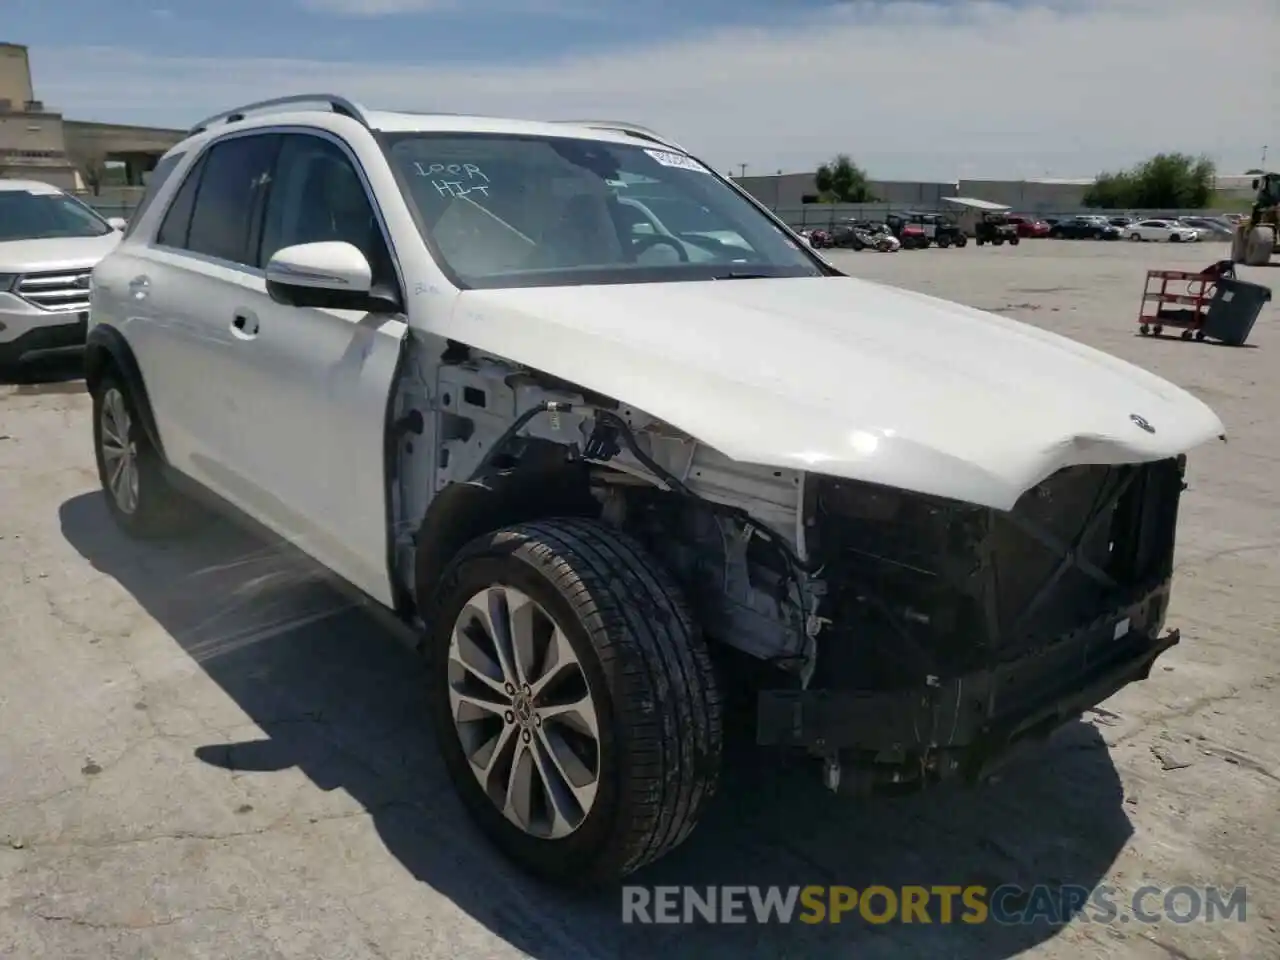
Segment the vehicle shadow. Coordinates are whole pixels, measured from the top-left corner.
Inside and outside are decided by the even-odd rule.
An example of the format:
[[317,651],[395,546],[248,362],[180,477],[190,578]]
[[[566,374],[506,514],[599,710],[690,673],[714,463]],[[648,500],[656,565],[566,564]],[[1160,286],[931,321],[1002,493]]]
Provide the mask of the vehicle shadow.
[[0,372],[0,386],[10,386],[15,388],[11,393],[18,395],[62,394],[82,392],[85,388],[83,380],[83,359],[77,354],[52,354],[27,360],[21,364]]
[[[1053,936],[1062,928],[1051,916],[1034,925],[943,923],[935,910],[927,923],[875,925],[850,913],[840,924],[624,925],[618,889],[575,896],[541,886],[512,870],[475,831],[451,792],[425,717],[423,667],[378,616],[340,597],[308,563],[286,548],[270,545],[221,520],[191,540],[164,545],[129,542],[112,525],[100,493],[68,499],[59,509],[63,536],[95,569],[117,580],[264,733],[248,743],[206,743],[195,751],[200,760],[232,772],[299,769],[321,790],[343,789],[368,812],[388,853],[414,875],[495,934],[538,960],[604,957],[928,957],[1003,960]],[[857,801],[830,797],[799,761],[770,763],[735,733],[722,789],[708,818],[682,848],[629,881],[645,885],[882,885],[1071,885],[1094,888],[1131,835],[1119,781],[1102,738],[1092,725],[1078,723],[1067,726],[1040,755],[1010,767],[999,782],[969,791],[947,789],[912,797]]]

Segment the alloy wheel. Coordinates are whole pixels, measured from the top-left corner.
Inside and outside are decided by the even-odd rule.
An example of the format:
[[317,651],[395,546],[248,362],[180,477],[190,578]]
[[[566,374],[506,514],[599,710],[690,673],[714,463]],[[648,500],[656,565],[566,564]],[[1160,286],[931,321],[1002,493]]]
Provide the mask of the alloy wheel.
[[103,396],[100,415],[101,449],[105,470],[106,486],[118,509],[125,514],[132,514],[137,510],[139,499],[139,478],[136,442],[131,438],[132,423],[123,395],[117,388],[111,387]]
[[451,633],[447,666],[451,712],[460,744],[472,770],[487,796],[511,823],[529,835],[545,839],[562,839],[578,829],[592,810],[600,781],[600,720],[586,673],[564,632],[543,607],[513,586],[493,585],[475,595],[462,607]]

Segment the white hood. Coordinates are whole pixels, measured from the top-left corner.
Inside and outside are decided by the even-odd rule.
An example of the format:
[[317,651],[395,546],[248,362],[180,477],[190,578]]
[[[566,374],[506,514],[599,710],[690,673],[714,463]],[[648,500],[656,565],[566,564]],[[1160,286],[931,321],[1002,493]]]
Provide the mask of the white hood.
[[89,268],[95,265],[118,245],[123,234],[114,230],[102,236],[19,240],[0,242],[0,273],[25,273]]
[[1136,366],[1036,327],[924,295],[852,278],[807,278],[466,291],[460,297],[445,334],[635,406],[739,461],[845,477],[1007,509],[1021,494],[1063,466],[1080,463],[1142,462],[1174,456],[1225,432],[1217,416],[1197,398]]

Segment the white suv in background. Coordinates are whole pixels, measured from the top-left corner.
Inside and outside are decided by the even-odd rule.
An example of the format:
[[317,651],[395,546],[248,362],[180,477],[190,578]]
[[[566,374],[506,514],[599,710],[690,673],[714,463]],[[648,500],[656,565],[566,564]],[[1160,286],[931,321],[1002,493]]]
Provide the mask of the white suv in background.
[[341,97],[307,96],[252,105],[206,120],[161,160],[124,242],[94,270],[86,365],[97,463],[109,510],[130,536],[177,534],[195,518],[191,494],[286,539],[416,629],[430,668],[425,698],[450,777],[476,822],[511,859],[544,876],[592,885],[656,860],[688,837],[718,783],[725,695],[754,696],[757,742],[808,752],[830,788],[848,791],[988,774],[1016,743],[1041,736],[1147,672],[1179,636],[1164,629],[1185,450],[1222,433],[1222,423],[1199,399],[1139,368],[1053,334],[990,313],[844,276],[746,193],[660,135],[626,122],[560,123],[367,111]]
[[77,199],[48,184],[34,181],[0,179],[0,371],[11,370],[28,357],[44,351],[83,347],[85,340],[89,301],[89,278],[92,267],[118,244],[125,222],[106,220]]

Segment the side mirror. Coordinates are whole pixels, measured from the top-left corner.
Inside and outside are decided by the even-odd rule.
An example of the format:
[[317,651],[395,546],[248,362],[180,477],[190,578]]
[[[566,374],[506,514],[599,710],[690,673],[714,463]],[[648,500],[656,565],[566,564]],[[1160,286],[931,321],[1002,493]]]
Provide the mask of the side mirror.
[[116,231],[122,232],[128,227],[128,222],[126,219],[118,217],[111,217],[106,222]]
[[372,268],[364,253],[352,244],[338,241],[325,241],[288,246],[278,250],[270,259],[265,270],[267,291],[274,301],[290,306],[381,312],[400,308],[396,296],[373,286]]

